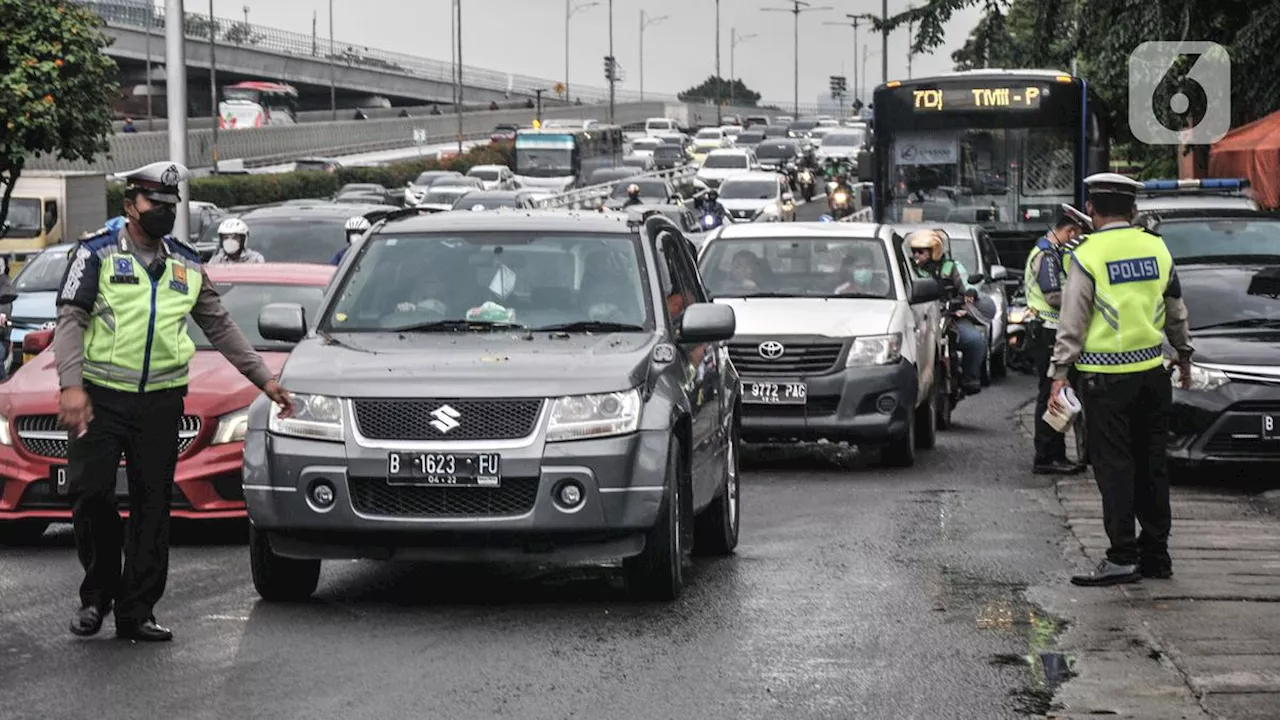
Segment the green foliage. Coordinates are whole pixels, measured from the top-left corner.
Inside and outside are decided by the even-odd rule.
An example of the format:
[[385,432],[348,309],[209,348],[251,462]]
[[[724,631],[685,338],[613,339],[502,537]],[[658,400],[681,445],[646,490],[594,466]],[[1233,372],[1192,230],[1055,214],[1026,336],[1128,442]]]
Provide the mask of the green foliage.
[[243,23],[237,23],[229,27],[224,33],[224,37],[227,42],[241,45],[248,44],[256,44],[262,37],[253,32],[250,25]]
[[113,81],[116,65],[103,51],[111,42],[101,30],[101,18],[77,4],[47,0],[0,0],[0,93],[0,183],[5,187],[0,204],[0,228],[7,215],[10,195],[28,156],[44,154],[67,160],[89,159],[108,148],[108,138],[112,132],[111,105],[119,89]]
[[[329,197],[347,183],[377,183],[389,188],[402,187],[424,171],[444,169],[465,172],[475,165],[498,164],[513,165],[512,147],[508,145],[483,145],[474,147],[464,154],[440,162],[434,158],[393,163],[385,166],[346,167],[333,174],[311,171],[271,174],[225,175],[192,179],[189,184],[192,200],[210,202],[224,208],[275,203],[288,200]],[[123,185],[113,182],[107,188],[107,206],[109,215],[118,215],[123,202]]]
[[742,107],[755,107],[760,99],[762,94],[753,91],[744,84],[740,79],[729,80],[711,75],[703,82],[684,91],[677,96],[680,101],[694,103],[707,102],[723,104],[727,104],[732,100],[735,105]]

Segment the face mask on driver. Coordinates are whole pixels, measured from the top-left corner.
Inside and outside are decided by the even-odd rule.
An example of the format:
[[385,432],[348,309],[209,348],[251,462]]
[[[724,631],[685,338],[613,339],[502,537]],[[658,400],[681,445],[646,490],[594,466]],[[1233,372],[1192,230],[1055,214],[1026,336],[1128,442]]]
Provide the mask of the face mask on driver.
[[176,209],[170,205],[157,205],[139,214],[138,221],[139,227],[150,237],[156,239],[165,237],[172,231],[176,221]]
[[855,268],[852,274],[854,281],[861,284],[869,283],[872,278],[873,274],[871,269],[865,268]]
[[222,248],[225,254],[230,255],[234,255],[238,254],[241,248],[241,244],[239,240],[233,238],[229,238],[222,241]]
[[347,234],[347,241],[349,245],[353,244],[360,238],[361,234],[358,232],[351,232]]

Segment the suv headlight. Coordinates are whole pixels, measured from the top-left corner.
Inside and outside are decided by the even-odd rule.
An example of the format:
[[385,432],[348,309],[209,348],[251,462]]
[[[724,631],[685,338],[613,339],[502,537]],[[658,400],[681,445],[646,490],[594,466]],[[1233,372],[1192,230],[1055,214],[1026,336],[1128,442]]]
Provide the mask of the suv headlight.
[[7,417],[0,415],[0,445],[7,446],[12,446],[12,437],[10,433],[9,423]]
[[248,407],[224,415],[219,418],[211,443],[213,445],[217,445],[243,441],[247,432],[248,416]]
[[[1198,391],[1209,391],[1214,390],[1230,382],[1225,373],[1219,370],[1207,368],[1194,363],[1190,364],[1190,385],[1189,390]],[[1171,380],[1174,388],[1181,389],[1181,371],[1178,365],[1174,362]]]
[[559,397],[553,401],[548,429],[547,441],[551,442],[603,437],[627,434],[637,431],[641,405],[639,389],[599,394]]
[[902,336],[900,332],[891,334],[859,337],[855,339],[848,356],[845,367],[860,367],[892,364],[898,362],[901,358]]
[[279,419],[280,407],[273,402],[268,427],[269,431],[276,434],[319,440],[336,441],[344,441],[342,405],[340,399],[328,396],[294,393],[293,397],[295,410],[294,416],[286,419]]

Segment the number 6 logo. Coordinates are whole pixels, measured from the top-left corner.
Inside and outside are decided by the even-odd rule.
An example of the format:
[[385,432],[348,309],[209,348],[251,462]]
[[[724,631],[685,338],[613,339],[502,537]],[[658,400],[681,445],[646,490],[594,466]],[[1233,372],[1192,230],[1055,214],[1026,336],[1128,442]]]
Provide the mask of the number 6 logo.
[[1230,129],[1230,111],[1231,63],[1226,48],[1216,43],[1203,41],[1157,42],[1141,43],[1129,57],[1129,90],[1128,121],[1134,137],[1140,142],[1153,145],[1210,144],[1219,141]]

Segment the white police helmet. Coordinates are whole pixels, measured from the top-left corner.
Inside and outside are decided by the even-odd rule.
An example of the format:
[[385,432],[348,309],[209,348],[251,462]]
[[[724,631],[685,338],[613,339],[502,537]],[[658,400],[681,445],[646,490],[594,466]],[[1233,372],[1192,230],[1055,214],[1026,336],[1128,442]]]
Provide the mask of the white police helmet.
[[355,216],[347,220],[345,228],[348,233],[357,232],[366,232],[371,228],[371,224],[367,218],[363,216]]

